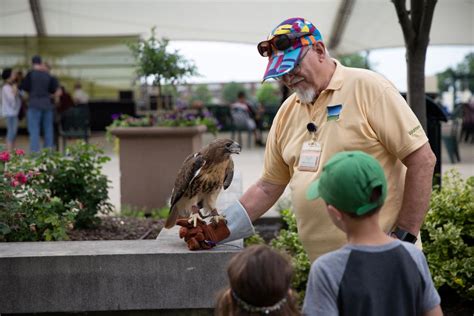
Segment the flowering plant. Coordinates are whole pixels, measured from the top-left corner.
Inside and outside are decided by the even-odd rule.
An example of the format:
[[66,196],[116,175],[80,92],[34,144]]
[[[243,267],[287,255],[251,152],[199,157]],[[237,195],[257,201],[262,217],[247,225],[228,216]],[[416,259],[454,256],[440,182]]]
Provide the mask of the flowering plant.
[[214,134],[216,134],[221,127],[217,120],[209,111],[205,110],[199,112],[188,110],[180,110],[182,111],[165,112],[157,114],[140,117],[135,117],[124,114],[114,114],[112,117],[113,120],[112,124],[107,127],[107,139],[111,140],[111,129],[118,127],[149,127],[153,126],[174,127],[182,127],[204,125],[206,126],[208,131]]
[[44,176],[31,160],[25,159],[23,150],[17,150],[12,153],[4,151],[0,153],[0,241],[22,241],[45,240],[56,240],[67,239],[66,230],[73,227],[73,222],[80,206],[75,200],[65,203],[58,197],[53,196],[51,192],[44,184]]
[[5,152],[0,152],[0,241],[53,240],[68,239],[67,231],[73,228],[85,228],[93,226],[100,221],[99,213],[105,214],[113,210],[113,206],[108,200],[108,187],[109,181],[101,171],[102,165],[110,159],[99,149],[93,145],[78,142],[67,148],[65,156],[58,152],[47,150],[43,151],[32,159],[24,156],[24,152],[20,150],[11,153]]

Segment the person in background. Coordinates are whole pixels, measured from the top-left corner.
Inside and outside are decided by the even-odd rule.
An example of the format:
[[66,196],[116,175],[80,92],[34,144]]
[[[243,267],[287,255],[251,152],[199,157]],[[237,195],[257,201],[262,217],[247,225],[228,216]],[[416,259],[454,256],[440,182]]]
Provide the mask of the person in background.
[[75,106],[75,104],[72,97],[69,93],[64,86],[60,86],[59,91],[60,92],[56,94],[55,98],[56,110],[55,115],[54,130],[56,149],[59,150],[59,135],[61,127],[61,117],[62,113]]
[[276,315],[287,316],[300,315],[297,305],[295,295],[291,287],[291,282],[293,274],[293,268],[288,258],[265,245],[259,245],[246,248],[241,252],[236,255],[230,260],[227,271],[230,287],[224,290],[219,294],[215,311],[215,316]]
[[265,146],[265,142],[263,140],[264,120],[265,110],[265,106],[261,103],[259,102],[257,106],[254,110],[254,117],[256,125],[256,134],[257,132],[256,140],[256,145],[264,147]]
[[249,104],[246,99],[246,95],[244,91],[238,92],[236,103],[235,102],[230,105],[231,114],[235,125],[238,126],[245,126],[248,130],[253,132],[255,139],[255,143],[260,146],[264,144],[263,143],[261,138],[262,134],[257,132],[257,127],[255,118],[256,114],[253,108]]
[[[19,92],[21,100],[21,107],[18,116],[19,121],[21,121],[26,117],[27,109],[26,95],[24,93],[20,88],[19,91]],[[16,82],[18,87],[20,87],[22,82],[24,78],[24,75],[22,70],[18,70],[16,76]]]
[[199,100],[194,100],[191,102],[190,109],[191,113],[195,114],[198,117],[203,118],[209,115],[208,113],[209,113],[208,109],[205,106],[203,101]]
[[64,86],[60,86],[60,91],[58,100],[57,105],[57,113],[60,114],[64,112],[70,108],[75,106],[75,103],[72,96],[71,95],[66,89]]
[[347,244],[341,248],[319,257],[311,266],[303,308],[303,315],[335,316],[339,315],[368,316],[388,315],[425,316],[441,316],[440,297],[434,286],[426,260],[421,250],[414,245],[391,237],[384,232],[379,225],[379,214],[387,195],[387,184],[383,169],[377,160],[371,156],[360,151],[339,152],[331,157],[324,166],[320,178],[311,184],[306,193],[306,199],[313,200],[320,198],[324,201],[328,215],[334,225],[346,234]]
[[58,92],[58,81],[47,72],[42,62],[41,57],[37,55],[32,58],[32,70],[28,72],[21,84],[20,89],[28,92],[28,101],[27,122],[30,139],[30,152],[33,153],[39,152],[40,148],[40,132],[43,131],[44,137],[44,148],[54,148],[54,105],[51,96]]
[[19,90],[16,81],[17,77],[15,72],[10,68],[5,68],[2,73],[2,79],[4,80],[4,84],[2,88],[1,98],[2,108],[2,113],[6,120],[7,126],[6,145],[6,149],[11,152],[15,146],[15,141],[17,133],[18,127],[18,116],[21,106],[21,99],[19,94]]
[[82,88],[82,86],[80,82],[76,82],[74,86],[73,98],[75,105],[78,105],[87,104],[89,100],[89,96],[88,95]]

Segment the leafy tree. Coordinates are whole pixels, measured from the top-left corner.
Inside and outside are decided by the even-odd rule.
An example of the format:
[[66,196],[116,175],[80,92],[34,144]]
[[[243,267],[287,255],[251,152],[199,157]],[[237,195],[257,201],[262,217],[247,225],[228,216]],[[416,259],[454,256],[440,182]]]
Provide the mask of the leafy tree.
[[342,64],[349,67],[361,68],[366,69],[371,69],[371,68],[368,62],[368,54],[365,55],[365,56],[360,53],[354,53],[356,54],[343,55],[338,57],[338,59],[341,63]]
[[136,71],[138,76],[153,80],[153,85],[158,87],[158,95],[162,94],[162,85],[175,85],[183,82],[187,78],[198,74],[197,69],[193,62],[189,61],[176,51],[170,53],[168,48],[169,40],[164,38],[159,40],[155,36],[155,28],[152,28],[150,37],[147,39],[139,39],[138,42],[129,44],[129,47],[136,60]]
[[266,106],[273,106],[278,105],[280,101],[279,90],[275,88],[273,84],[267,83],[265,83],[261,85],[261,86],[257,91],[256,95],[257,99],[258,102]]
[[230,104],[236,101],[238,93],[241,91],[247,92],[245,88],[241,83],[231,82],[230,82],[223,87],[222,94],[222,98],[226,103]]
[[198,85],[194,92],[193,92],[191,97],[190,100],[192,104],[192,101],[199,100],[203,102],[205,104],[210,104],[212,101],[212,95],[207,85],[203,84],[204,85]]
[[466,85],[460,88],[467,88],[472,91],[474,91],[474,53],[470,53],[465,56],[463,61],[456,65],[455,69],[449,68],[442,72],[437,74],[438,84],[438,89],[441,91],[447,91],[449,87],[453,84],[455,80],[460,79],[464,79],[462,83]]

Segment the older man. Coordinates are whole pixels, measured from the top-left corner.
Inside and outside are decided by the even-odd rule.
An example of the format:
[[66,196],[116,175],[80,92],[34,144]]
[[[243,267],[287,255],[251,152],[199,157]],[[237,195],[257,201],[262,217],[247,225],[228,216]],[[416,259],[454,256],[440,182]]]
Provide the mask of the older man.
[[251,222],[266,212],[278,199],[288,184],[290,188],[293,206],[297,221],[299,236],[312,261],[322,254],[338,248],[345,242],[344,236],[332,223],[325,211],[323,200],[309,201],[305,199],[305,192],[311,182],[319,178],[324,164],[335,154],[342,151],[357,150],[363,151],[375,157],[383,167],[388,183],[388,196],[380,214],[380,224],[385,232],[406,241],[415,242],[427,210],[431,192],[432,177],[436,158],[433,153],[419,121],[393,84],[380,75],[371,71],[346,67],[330,57],[320,33],[312,23],[302,18],[292,18],[282,22],[273,30],[268,39],[258,44],[260,55],[269,58],[264,80],[272,78],[279,80],[295,92],[281,106],[273,122],[267,141],[263,173],[260,179],[244,193],[240,200],[225,211],[231,236],[226,240],[244,237],[253,231]]

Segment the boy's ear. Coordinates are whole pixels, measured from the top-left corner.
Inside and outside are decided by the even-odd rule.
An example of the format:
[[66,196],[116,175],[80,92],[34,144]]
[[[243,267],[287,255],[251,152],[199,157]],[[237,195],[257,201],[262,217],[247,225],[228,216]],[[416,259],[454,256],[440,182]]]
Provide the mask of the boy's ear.
[[338,209],[333,206],[328,204],[327,208],[329,212],[333,215],[333,217],[339,221],[341,221],[342,217],[342,212],[338,210]]

